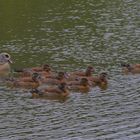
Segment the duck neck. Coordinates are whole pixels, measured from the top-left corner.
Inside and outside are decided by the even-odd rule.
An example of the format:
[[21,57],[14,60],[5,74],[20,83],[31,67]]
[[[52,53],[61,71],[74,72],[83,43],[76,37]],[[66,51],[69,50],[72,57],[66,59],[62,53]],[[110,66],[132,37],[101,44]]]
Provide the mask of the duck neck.
[[89,77],[90,75],[91,77],[91,71],[90,70],[86,70],[85,75]]
[[58,80],[60,81],[64,79],[63,77],[58,76],[57,79]]
[[81,85],[85,87],[89,84],[86,83],[82,83]]
[[38,80],[36,78],[32,77],[33,82],[39,83],[38,82]]

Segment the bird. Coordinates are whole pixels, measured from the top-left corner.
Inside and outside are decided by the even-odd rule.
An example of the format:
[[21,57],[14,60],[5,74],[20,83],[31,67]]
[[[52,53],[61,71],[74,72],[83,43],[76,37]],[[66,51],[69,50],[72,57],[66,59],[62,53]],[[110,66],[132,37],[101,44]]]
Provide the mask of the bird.
[[55,88],[54,86],[48,87],[44,89],[33,89],[30,91],[32,95],[33,98],[42,98],[46,97],[55,98],[68,97],[69,93],[69,89],[68,91],[66,83],[62,83],[57,86]]
[[18,73],[19,76],[23,77],[27,77],[33,75],[31,74],[35,72],[39,73],[44,76],[48,76],[49,77],[52,73],[52,69],[48,64],[44,64],[41,66],[28,68],[18,69],[14,69],[15,74],[16,73]]
[[107,89],[108,84],[108,80],[107,79],[108,75],[107,72],[100,72],[99,75],[90,77],[88,78],[89,82],[93,87],[97,86],[101,89]]
[[43,75],[44,79],[42,78],[43,79],[42,82],[46,84],[51,84],[55,85],[66,82],[66,79],[65,72],[59,71],[61,72],[56,73],[58,74],[56,75],[53,76],[53,75],[47,78],[46,76],[44,77]]
[[0,54],[0,76],[6,76],[10,73],[11,69],[11,66],[10,65],[12,62],[10,54],[9,54],[5,52],[1,53]]
[[95,72],[95,70],[93,66],[88,66],[85,71],[78,71],[67,73],[66,72],[67,76],[67,80],[71,80],[69,81],[73,80],[72,81],[76,79],[80,79],[79,78],[81,79],[81,77],[91,77],[93,72]]
[[71,81],[67,83],[68,85],[68,89],[73,91],[77,91],[82,93],[86,93],[90,91],[90,84],[87,78],[81,78],[81,79],[76,81],[75,79],[75,81]]
[[134,74],[139,74],[140,72],[140,64],[121,64],[122,70],[123,73],[126,74],[131,74],[129,73]]
[[7,85],[10,87],[14,88],[18,88],[31,89],[39,87],[41,84],[41,78],[39,74],[37,73],[33,73],[31,77],[27,77],[14,79],[15,78],[11,79],[8,79],[7,81]]

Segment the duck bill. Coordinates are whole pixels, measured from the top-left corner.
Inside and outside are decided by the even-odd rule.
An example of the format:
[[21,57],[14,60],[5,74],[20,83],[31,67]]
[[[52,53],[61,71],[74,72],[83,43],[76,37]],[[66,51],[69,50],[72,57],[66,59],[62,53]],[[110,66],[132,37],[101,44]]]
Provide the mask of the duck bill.
[[7,61],[12,64],[14,62],[10,59]]

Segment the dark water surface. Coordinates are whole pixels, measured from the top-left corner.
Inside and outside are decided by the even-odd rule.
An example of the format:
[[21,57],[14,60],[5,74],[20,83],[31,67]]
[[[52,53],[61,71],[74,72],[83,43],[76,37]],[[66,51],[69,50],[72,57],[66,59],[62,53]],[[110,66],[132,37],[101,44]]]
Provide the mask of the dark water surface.
[[11,54],[14,61],[12,68],[20,68],[40,65],[46,62],[56,69],[69,71],[77,69],[85,69],[88,64],[93,65],[96,69],[96,74],[103,70],[107,71],[109,75],[109,86],[107,90],[102,91],[98,88],[94,88],[87,94],[71,93],[70,98],[65,101],[38,100],[30,98],[30,93],[22,90],[13,90],[2,84],[0,87],[0,140],[140,140],[140,75],[122,75],[120,67],[120,62],[135,63],[140,63],[140,1],[136,0],[61,0],[26,0],[22,1],[16,0],[2,0],[0,3],[0,52],[7,52]]

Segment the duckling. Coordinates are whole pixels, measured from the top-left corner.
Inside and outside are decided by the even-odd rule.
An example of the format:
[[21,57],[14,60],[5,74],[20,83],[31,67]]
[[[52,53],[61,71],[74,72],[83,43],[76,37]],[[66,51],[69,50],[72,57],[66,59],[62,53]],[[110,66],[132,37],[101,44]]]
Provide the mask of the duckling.
[[38,73],[34,73],[33,72],[32,77],[28,77],[24,78],[14,79],[10,81],[6,82],[9,83],[7,84],[11,86],[9,87],[23,88],[28,89],[33,88],[37,88],[40,84],[41,86],[41,78],[39,74]]
[[10,66],[11,62],[12,64],[11,56],[7,53],[1,53],[0,56],[0,76],[5,76],[9,74],[11,69]]
[[33,68],[32,71],[35,71],[39,73],[43,76],[47,78],[50,78],[55,75],[56,72],[47,64],[45,64],[40,68]]
[[30,76],[33,74],[31,73],[37,72],[44,76],[45,75],[46,76],[47,74],[47,76],[52,74],[52,70],[50,66],[47,64],[45,64],[40,67],[27,68],[23,69],[18,69],[20,70],[16,69],[15,68],[15,72],[20,73],[18,74],[22,77]]
[[50,65],[46,64],[44,64],[40,67],[35,67],[31,68],[32,71],[37,72],[47,71],[47,72],[51,71],[51,69]]
[[122,72],[125,74],[129,74],[129,73],[133,74],[137,74],[140,73],[140,64],[133,64],[135,65],[129,64],[121,64],[122,68]]
[[80,76],[87,76],[87,77],[92,75],[93,71],[94,73],[94,68],[92,66],[88,66],[86,70],[87,71],[82,72],[82,71],[70,73],[73,75]]
[[47,88],[42,90],[34,89],[31,91],[32,95],[33,98],[46,97],[53,97],[51,98],[56,97],[68,97],[69,93],[69,91],[68,91],[66,83],[62,83],[60,84],[56,87],[47,87]]
[[107,88],[108,83],[107,79],[107,75],[109,75],[105,72],[101,72],[98,76],[93,76],[88,78],[88,79],[90,83],[90,85],[91,83],[93,87],[98,86],[101,88],[103,87],[104,89],[106,87]]
[[63,72],[58,72],[57,76],[52,76],[48,78],[45,77],[45,79],[41,81],[44,83],[49,84],[55,84],[53,85],[60,84],[66,82],[66,80],[65,73]]
[[42,79],[41,75],[39,73],[35,72],[30,76],[26,77],[20,77],[19,76],[18,81],[27,82],[33,82],[37,79]]
[[68,89],[71,90],[75,91],[79,91],[83,93],[84,92],[89,92],[90,90],[90,84],[87,78],[81,78],[80,81],[72,81],[68,83]]
[[89,66],[88,66],[86,70],[87,71],[78,71],[80,72],[76,71],[78,72],[66,73],[68,78],[66,79],[70,81],[71,79],[72,81],[76,79],[80,79],[82,77],[91,77],[93,72],[95,71],[94,68],[95,67]]

